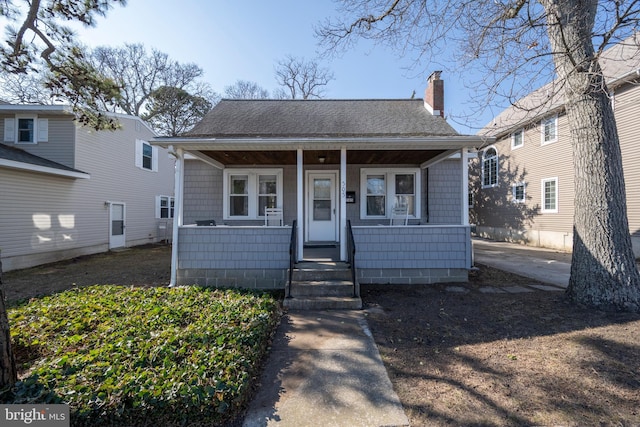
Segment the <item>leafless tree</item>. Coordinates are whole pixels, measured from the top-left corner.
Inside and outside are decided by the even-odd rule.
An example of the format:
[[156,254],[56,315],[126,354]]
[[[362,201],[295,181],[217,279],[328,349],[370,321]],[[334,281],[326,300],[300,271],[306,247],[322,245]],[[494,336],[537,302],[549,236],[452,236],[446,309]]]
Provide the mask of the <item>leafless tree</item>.
[[326,68],[322,68],[317,61],[307,61],[303,58],[299,58],[289,55],[277,63],[275,70],[276,80],[283,90],[277,96],[278,98],[301,99],[322,98],[325,88],[330,81],[334,79],[334,75]]
[[316,30],[323,44],[329,51],[350,47],[360,36],[391,45],[403,54],[412,53],[417,62],[427,59],[437,60],[445,53],[454,53],[452,64],[463,70],[485,70],[477,92],[486,100],[506,97],[514,102],[544,80],[554,78],[553,88],[564,97],[575,166],[575,208],[573,254],[568,295],[577,302],[604,309],[640,311],[640,275],[636,266],[629,232],[619,139],[607,86],[598,61],[606,48],[629,38],[637,30],[640,16],[640,0],[340,0],[343,20],[326,22]]
[[121,88],[120,96],[115,103],[102,99],[102,106],[106,111],[123,112],[127,114],[141,116],[149,113],[147,109],[147,104],[153,92],[163,87],[171,87],[180,89],[187,92],[192,96],[215,99],[216,95],[207,84],[200,80],[203,74],[203,70],[195,64],[191,63],[184,64],[171,60],[167,54],[155,49],[148,52],[143,44],[126,44],[122,47],[112,47],[104,46],[96,48],[91,52],[90,59],[95,67],[118,83]]
[[235,84],[225,87],[224,94],[226,98],[235,99],[268,99],[270,98],[268,90],[263,88],[254,82],[243,80],[237,80]]

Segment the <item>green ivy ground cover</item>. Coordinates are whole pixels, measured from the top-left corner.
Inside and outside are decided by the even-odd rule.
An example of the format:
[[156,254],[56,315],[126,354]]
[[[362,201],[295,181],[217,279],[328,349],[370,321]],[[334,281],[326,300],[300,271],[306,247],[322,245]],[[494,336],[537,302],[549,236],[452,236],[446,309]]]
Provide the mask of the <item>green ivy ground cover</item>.
[[73,425],[218,425],[233,418],[246,402],[251,386],[279,318],[279,304],[272,295],[195,287],[173,288],[133,288],[114,286],[94,286],[74,290],[35,300],[8,310],[15,351],[24,377],[12,390],[4,390],[0,396],[3,403],[68,403],[71,409]]

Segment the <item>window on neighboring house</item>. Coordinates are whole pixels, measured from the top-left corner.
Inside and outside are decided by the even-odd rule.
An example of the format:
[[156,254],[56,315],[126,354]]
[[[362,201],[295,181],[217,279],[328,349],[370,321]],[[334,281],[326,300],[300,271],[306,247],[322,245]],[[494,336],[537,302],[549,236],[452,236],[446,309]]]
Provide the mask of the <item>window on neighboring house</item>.
[[283,188],[282,175],[282,169],[258,169],[254,170],[224,169],[224,219],[255,219],[264,218],[265,207],[282,207]]
[[493,146],[484,151],[482,158],[482,186],[483,188],[496,186],[498,181],[498,155],[496,150]]
[[512,198],[513,202],[518,203],[524,203],[526,200],[526,187],[525,183],[517,183],[512,186]]
[[153,146],[147,142],[142,140],[136,140],[136,155],[135,162],[136,166],[142,169],[150,171],[157,172],[158,168],[158,148]]
[[524,142],[524,131],[525,130],[521,129],[516,131],[511,135],[511,148],[514,149],[523,146]]
[[170,219],[174,218],[174,212],[175,202],[174,197],[168,196],[157,196],[156,201],[156,218],[165,219]]
[[543,145],[551,143],[557,141],[557,115],[556,115],[546,118],[541,121],[541,144]]
[[34,137],[35,127],[33,118],[18,118],[18,136],[17,143],[34,143],[35,141]]
[[407,206],[409,217],[420,218],[419,197],[420,191],[419,180],[420,174],[419,169],[409,169],[386,170],[376,169],[361,169],[361,215],[362,219],[371,218],[386,218],[395,206]]
[[558,178],[550,178],[548,179],[543,179],[541,183],[542,189],[542,212],[553,213],[558,213]]
[[43,119],[33,115],[17,115],[13,118],[5,118],[4,123],[4,141],[19,144],[35,144],[39,142],[48,142],[48,119]]

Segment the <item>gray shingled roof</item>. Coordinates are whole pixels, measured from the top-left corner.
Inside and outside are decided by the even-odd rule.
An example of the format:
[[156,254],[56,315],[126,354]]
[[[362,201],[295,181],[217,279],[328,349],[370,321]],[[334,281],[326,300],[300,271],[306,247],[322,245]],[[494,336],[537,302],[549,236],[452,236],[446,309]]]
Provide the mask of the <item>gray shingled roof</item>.
[[403,136],[450,136],[459,134],[441,117],[432,115],[425,108],[422,99],[396,100],[231,100],[223,99],[193,129],[184,135],[188,137],[240,138],[253,137],[267,138],[272,137],[363,137],[386,136],[390,137]]
[[0,143],[0,159],[3,159],[18,162],[31,165],[46,167],[63,171],[81,173],[86,173],[76,169],[68,167],[59,163],[31,154],[23,150],[5,145],[5,144]]

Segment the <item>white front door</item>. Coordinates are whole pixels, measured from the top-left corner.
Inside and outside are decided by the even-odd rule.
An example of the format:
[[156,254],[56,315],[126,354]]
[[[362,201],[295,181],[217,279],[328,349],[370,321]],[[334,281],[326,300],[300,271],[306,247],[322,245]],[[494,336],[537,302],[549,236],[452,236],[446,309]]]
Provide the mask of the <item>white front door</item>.
[[117,203],[111,202],[110,205],[109,228],[109,249],[123,247],[125,246],[125,203]]
[[335,171],[324,171],[320,172],[307,172],[307,202],[306,211],[307,225],[306,242],[334,242],[338,241],[337,213],[336,186],[338,173]]

